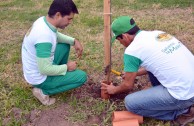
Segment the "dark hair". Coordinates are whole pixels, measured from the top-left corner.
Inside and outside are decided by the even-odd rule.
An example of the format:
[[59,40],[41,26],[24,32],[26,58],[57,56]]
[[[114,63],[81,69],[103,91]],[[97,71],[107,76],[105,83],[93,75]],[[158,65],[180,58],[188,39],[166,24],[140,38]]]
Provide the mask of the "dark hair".
[[78,14],[79,13],[76,6],[72,0],[53,0],[52,4],[51,4],[49,9],[48,14],[49,17],[53,17],[57,12],[60,12],[62,16],[68,15],[73,12],[74,13]]
[[[136,24],[133,28],[126,32],[124,32],[131,35],[135,35],[140,29]],[[130,21],[131,26],[132,25],[136,22],[132,19]],[[123,38],[122,35],[123,34],[119,35],[115,38],[119,38],[118,37],[122,39]]]

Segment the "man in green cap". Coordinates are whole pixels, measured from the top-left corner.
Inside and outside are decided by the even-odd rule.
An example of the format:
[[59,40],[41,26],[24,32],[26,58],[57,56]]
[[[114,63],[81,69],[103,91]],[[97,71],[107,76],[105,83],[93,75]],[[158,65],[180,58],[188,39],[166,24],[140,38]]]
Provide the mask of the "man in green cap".
[[112,43],[116,39],[126,48],[124,54],[124,67],[125,77],[119,86],[109,85],[102,83],[102,89],[106,90],[108,94],[116,94],[121,92],[128,91],[133,88],[136,76],[140,75],[139,68],[143,68],[146,70],[142,73],[148,73],[152,86],[151,88],[133,93],[126,96],[125,101],[125,105],[127,110],[146,117],[151,117],[156,119],[165,120],[175,120],[174,122],[184,125],[194,120],[194,107],[191,106],[194,104],[194,57],[192,53],[178,40],[173,36],[169,34],[162,31],[148,31],[140,30],[133,19],[129,16],[121,16],[114,20],[111,26],[113,34]]

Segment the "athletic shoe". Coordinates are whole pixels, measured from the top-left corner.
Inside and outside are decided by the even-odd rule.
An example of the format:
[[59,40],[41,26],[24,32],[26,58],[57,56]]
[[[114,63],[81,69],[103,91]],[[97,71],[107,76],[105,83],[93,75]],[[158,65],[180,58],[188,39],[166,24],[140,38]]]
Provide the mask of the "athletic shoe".
[[33,90],[32,91],[34,96],[44,105],[51,105],[55,103],[55,98],[49,98],[49,96],[44,94],[43,93],[41,89],[37,88],[33,88]]

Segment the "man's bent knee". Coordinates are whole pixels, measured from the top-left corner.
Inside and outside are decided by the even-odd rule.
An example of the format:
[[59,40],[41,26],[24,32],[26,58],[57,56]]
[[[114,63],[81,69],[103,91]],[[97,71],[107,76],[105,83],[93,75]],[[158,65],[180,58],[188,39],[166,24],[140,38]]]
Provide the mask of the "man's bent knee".
[[87,76],[86,72],[85,72],[81,70],[79,72],[79,76],[78,74],[80,83],[84,84],[87,80]]
[[126,109],[131,112],[134,112],[135,114],[136,107],[135,106],[135,102],[134,104],[135,98],[131,96],[133,95],[127,95],[125,98],[124,102],[125,104]]
[[83,75],[82,81],[84,84],[87,80],[87,76],[86,72],[83,72],[83,73],[82,77]]

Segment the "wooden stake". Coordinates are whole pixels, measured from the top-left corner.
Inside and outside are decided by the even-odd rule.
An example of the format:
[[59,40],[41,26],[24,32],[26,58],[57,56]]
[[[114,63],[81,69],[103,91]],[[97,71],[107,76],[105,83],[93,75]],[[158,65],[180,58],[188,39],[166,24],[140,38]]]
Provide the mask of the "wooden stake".
[[107,72],[106,76],[107,82],[110,82],[111,65],[111,31],[110,27],[111,21],[111,0],[104,0],[104,44],[105,60],[105,65]]

